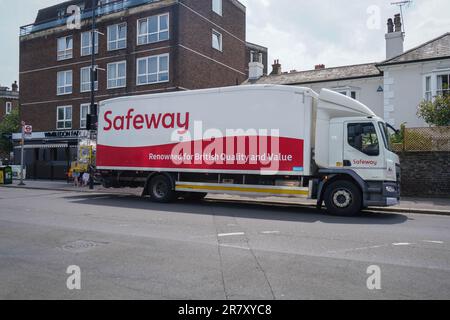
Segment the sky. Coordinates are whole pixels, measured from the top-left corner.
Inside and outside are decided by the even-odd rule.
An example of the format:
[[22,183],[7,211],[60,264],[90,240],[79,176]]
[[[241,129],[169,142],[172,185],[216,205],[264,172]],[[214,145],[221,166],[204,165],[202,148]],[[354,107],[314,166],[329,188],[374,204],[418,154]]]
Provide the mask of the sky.
[[[313,69],[316,64],[324,64],[328,67],[362,63],[383,61],[385,57],[385,36],[387,19],[399,12],[399,7],[391,5],[394,0],[240,0],[247,8],[247,41],[269,47],[269,63],[278,58],[284,71]],[[62,0],[0,0],[0,47],[0,84],[9,87],[14,80],[18,80],[19,64],[19,27],[34,22],[38,9],[62,2]],[[406,50],[414,47],[450,31],[450,0],[414,0],[410,6],[404,8],[404,16],[406,32],[405,46]]]

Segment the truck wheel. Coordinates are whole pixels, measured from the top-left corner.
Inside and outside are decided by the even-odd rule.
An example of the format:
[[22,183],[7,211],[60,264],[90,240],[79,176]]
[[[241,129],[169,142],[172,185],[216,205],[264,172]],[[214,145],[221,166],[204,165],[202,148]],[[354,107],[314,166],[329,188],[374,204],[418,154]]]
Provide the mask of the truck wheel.
[[170,202],[174,199],[176,194],[172,187],[170,179],[162,175],[160,175],[153,178],[150,183],[149,188],[149,193],[151,200],[160,203],[166,203]]
[[184,194],[184,196],[183,197],[185,201],[193,201],[193,202],[202,200],[209,194],[205,193],[200,193],[191,192]]
[[353,183],[349,181],[337,181],[330,184],[327,188],[324,195],[324,199],[327,210],[329,214],[340,216],[354,216],[358,215],[361,211],[362,205],[362,197],[361,192],[357,186]]

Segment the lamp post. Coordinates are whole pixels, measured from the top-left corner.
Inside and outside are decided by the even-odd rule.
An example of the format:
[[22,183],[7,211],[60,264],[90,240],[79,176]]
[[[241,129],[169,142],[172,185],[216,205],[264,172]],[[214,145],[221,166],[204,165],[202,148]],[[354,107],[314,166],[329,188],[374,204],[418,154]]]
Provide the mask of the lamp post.
[[[95,81],[97,77],[97,71],[95,67],[95,49],[96,27],[96,16],[97,0],[92,0],[92,23],[91,46],[91,85],[91,102],[90,107],[89,114],[92,114],[95,110],[94,111],[95,105]],[[89,189],[92,190],[94,189],[94,179],[93,177],[94,171],[91,163],[89,166]],[[90,130],[91,132],[91,128],[87,128]],[[92,136],[92,131],[90,135]]]

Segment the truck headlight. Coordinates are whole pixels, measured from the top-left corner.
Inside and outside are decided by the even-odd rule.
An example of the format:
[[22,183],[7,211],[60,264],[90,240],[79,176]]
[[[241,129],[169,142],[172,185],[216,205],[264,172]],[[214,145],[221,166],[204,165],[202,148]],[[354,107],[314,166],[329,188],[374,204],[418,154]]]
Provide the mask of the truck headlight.
[[386,191],[390,193],[392,193],[396,192],[396,188],[392,186],[386,186]]

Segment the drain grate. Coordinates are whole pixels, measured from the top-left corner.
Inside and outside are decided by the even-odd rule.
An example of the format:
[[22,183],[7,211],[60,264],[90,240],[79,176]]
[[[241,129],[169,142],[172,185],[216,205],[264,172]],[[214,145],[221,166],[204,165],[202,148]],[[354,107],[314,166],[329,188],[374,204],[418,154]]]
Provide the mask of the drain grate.
[[78,241],[70,242],[62,246],[62,249],[66,251],[78,253],[86,252],[95,248],[101,246],[108,244],[109,243],[91,241],[89,240],[76,240]]

